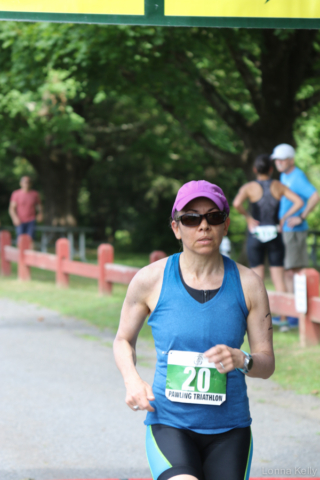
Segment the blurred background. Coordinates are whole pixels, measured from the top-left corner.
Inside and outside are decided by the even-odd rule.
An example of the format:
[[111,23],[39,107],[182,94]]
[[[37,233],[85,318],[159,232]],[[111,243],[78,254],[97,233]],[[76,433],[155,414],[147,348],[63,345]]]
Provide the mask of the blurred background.
[[[231,203],[239,186],[252,178],[252,162],[258,153],[271,153],[275,145],[285,142],[297,147],[297,162],[320,191],[319,119],[320,35],[314,30],[276,30],[142,27],[3,22],[0,26],[0,218],[2,227],[11,225],[8,208],[11,192],[19,187],[21,175],[31,175],[35,189],[40,192],[44,205],[44,225],[89,227],[93,229],[87,236],[87,246],[93,248],[102,242],[111,242],[120,252],[146,253],[158,248],[170,254],[179,248],[169,228],[169,218],[175,193],[183,183],[193,179],[205,179],[222,187]],[[243,218],[232,209],[230,233],[234,258],[246,263],[243,246],[246,226]],[[319,206],[308,218],[310,230],[320,230]],[[309,233],[310,249],[317,237]]]

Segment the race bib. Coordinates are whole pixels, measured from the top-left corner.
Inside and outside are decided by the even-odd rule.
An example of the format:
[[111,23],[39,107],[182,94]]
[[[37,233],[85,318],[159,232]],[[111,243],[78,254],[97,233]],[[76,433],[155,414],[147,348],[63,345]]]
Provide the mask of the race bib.
[[260,242],[265,243],[270,241],[276,238],[278,234],[277,227],[278,226],[271,225],[268,225],[264,226],[256,226],[252,233]]
[[209,363],[202,353],[170,350],[168,354],[167,374],[166,383],[166,398],[173,402],[213,405],[221,405],[226,399],[226,387],[227,375],[219,373],[214,363]]

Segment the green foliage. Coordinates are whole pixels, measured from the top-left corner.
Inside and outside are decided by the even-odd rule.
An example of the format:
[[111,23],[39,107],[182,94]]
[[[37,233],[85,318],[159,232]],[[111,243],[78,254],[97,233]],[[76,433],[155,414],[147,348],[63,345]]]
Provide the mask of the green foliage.
[[[11,191],[18,187],[19,176],[24,173],[31,173],[46,202],[49,194],[55,200],[62,196],[62,183],[52,177],[55,194],[48,190],[48,166],[52,175],[58,162],[66,164],[65,173],[57,172],[56,177],[75,172],[69,182],[74,188],[64,198],[72,197],[71,204],[78,206],[73,213],[80,225],[96,227],[96,239],[114,241],[135,251],[149,251],[161,248],[169,253],[179,248],[168,225],[173,199],[180,185],[192,179],[206,179],[221,186],[231,202],[239,186],[248,180],[252,152],[245,142],[255,144],[255,151],[268,150],[270,144],[249,129],[264,121],[257,109],[245,75],[250,77],[252,89],[259,92],[265,79],[262,61],[266,51],[264,32],[260,30],[112,26],[3,22],[0,27],[0,217],[3,223],[8,223],[7,209]],[[318,107],[298,119],[296,130],[300,165],[311,173],[314,183],[320,187],[318,164]],[[297,91],[296,100],[307,99],[318,91],[317,74],[313,73],[307,81],[302,81]],[[284,50],[294,39],[295,31],[279,31],[272,33]],[[243,220],[232,210],[230,231],[235,240],[244,227]],[[213,87],[220,109],[212,101],[212,90],[205,91],[203,82]],[[309,217],[311,226],[318,229],[318,211]],[[314,49],[319,48],[318,36],[314,35]],[[230,113],[234,120],[230,120],[221,111]],[[273,138],[267,127],[260,129]],[[129,232],[120,239],[118,232]],[[319,61],[314,57],[315,72]],[[223,157],[226,152],[234,157]]]
[[131,235],[129,231],[127,230],[117,230],[114,235],[115,239],[115,244],[116,248],[119,247],[122,251],[130,248],[132,243]]
[[[296,127],[296,140],[298,145],[296,161],[297,165],[305,172],[311,182],[317,189],[320,193],[320,111],[319,107],[315,107],[309,115],[307,114],[298,121]],[[308,222],[310,229],[320,230],[320,204],[308,215]]]

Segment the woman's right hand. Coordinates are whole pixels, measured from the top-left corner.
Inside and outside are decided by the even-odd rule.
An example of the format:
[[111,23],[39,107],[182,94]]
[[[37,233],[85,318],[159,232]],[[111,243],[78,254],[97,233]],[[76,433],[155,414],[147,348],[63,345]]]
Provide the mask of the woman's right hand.
[[251,216],[247,216],[246,218],[248,229],[251,233],[252,233],[257,226],[259,226],[260,222],[256,220]]
[[[146,410],[150,412],[155,411],[149,402],[155,400],[152,390],[151,386],[140,378],[127,382],[126,383],[127,392],[126,395],[126,402],[129,407],[134,411],[141,410]],[[138,407],[140,408],[133,408]]]

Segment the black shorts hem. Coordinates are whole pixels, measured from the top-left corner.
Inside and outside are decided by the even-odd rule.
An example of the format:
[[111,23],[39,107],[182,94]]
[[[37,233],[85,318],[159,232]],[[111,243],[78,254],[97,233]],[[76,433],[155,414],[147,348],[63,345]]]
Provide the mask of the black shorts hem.
[[[249,262],[249,267],[251,268],[255,268],[259,266],[265,266],[265,263],[258,263],[256,264],[252,262]],[[282,262],[278,263],[280,264],[272,263],[274,264],[269,263],[269,268],[278,267],[283,267],[284,269],[284,263]],[[304,267],[303,267],[301,268],[306,268]]]
[[187,475],[191,475],[195,477],[199,480],[203,480],[203,477],[197,469],[190,466],[176,466],[170,468],[166,470],[160,474],[157,480],[168,480],[173,477],[177,475],[181,475],[183,474]]
[[269,266],[272,267],[283,267],[284,265],[285,249],[281,233],[274,239],[268,242],[263,243],[258,240],[254,235],[249,232],[247,238],[247,253],[248,261],[250,268],[254,268],[261,265],[265,265],[265,256],[268,256]]

